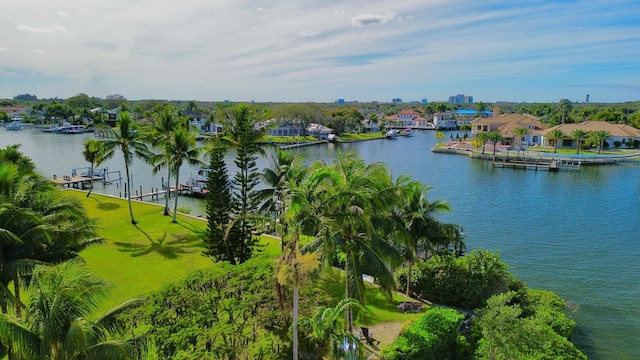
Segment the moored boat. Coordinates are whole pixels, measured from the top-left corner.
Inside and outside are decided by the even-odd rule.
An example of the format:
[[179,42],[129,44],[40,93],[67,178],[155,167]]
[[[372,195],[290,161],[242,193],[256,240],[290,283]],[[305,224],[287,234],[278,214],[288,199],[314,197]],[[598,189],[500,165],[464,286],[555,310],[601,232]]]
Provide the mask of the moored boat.
[[402,135],[405,136],[412,136],[413,134],[413,130],[409,128],[406,128],[402,130]]
[[398,135],[398,130],[394,129],[390,129],[385,135],[386,138],[396,138]]

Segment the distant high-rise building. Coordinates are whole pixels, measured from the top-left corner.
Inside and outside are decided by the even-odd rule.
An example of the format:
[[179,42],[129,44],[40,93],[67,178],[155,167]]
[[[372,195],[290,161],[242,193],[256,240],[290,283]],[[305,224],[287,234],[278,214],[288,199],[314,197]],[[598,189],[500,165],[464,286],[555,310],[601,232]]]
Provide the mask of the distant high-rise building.
[[345,99],[339,98],[341,99],[338,99],[334,102],[338,104],[343,104],[345,103]]
[[463,94],[457,94],[459,95],[451,96],[449,98],[449,103],[456,104],[469,104],[473,103],[473,97],[471,96],[466,96]]
[[589,94],[586,94],[585,103],[589,103]]
[[426,104],[428,102],[426,98],[423,98],[421,101],[422,104]]
[[402,103],[402,99],[400,98],[393,98],[392,101],[392,103]]

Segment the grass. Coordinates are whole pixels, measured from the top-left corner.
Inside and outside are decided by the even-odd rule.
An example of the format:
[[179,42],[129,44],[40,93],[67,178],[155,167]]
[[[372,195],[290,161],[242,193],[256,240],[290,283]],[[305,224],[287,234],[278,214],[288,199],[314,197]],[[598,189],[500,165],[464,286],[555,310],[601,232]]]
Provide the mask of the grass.
[[[216,265],[210,259],[201,255],[203,248],[202,237],[207,225],[205,220],[179,214],[177,224],[171,223],[171,217],[163,215],[163,206],[136,201],[132,202],[134,216],[137,222],[135,226],[131,224],[126,200],[102,195],[93,194],[87,199],[86,192],[70,189],[65,191],[65,195],[80,198],[90,217],[98,219],[98,234],[105,239],[105,244],[88,248],[81,253],[91,271],[113,284],[111,296],[97,312],[101,314],[129,299],[143,296],[159,289],[168,284],[184,278],[188,273]],[[387,301],[374,285],[367,284],[366,314],[358,320],[358,325],[368,325],[387,322],[402,322],[420,317],[422,314],[403,314],[398,312],[394,302]],[[333,270],[325,273],[315,284],[336,302],[344,296],[344,272]],[[275,260],[281,252],[279,239],[267,236],[261,236],[262,251]],[[397,294],[393,296],[396,302],[408,300],[403,295]]]
[[[98,219],[98,235],[106,240],[104,245],[91,247],[81,253],[91,271],[113,284],[112,294],[99,311],[100,314],[129,299],[139,297],[160,289],[166,284],[182,279],[190,272],[213,266],[211,259],[201,255],[203,248],[202,237],[206,228],[206,222],[202,219],[178,214],[178,224],[171,223],[171,217],[163,215],[163,206],[132,201],[134,216],[138,224],[131,224],[126,200],[94,194],[87,198],[85,192],[74,190],[66,190],[65,195],[80,198],[90,217]],[[263,238],[264,251],[274,255],[280,251],[277,239]]]
[[375,139],[384,138],[384,135],[380,133],[344,133],[339,136],[339,142],[346,142],[359,141]]
[[[584,150],[580,149],[580,154],[576,154],[576,148],[557,148],[555,153],[562,154],[571,154],[576,156],[583,155],[598,155],[597,151],[594,149]],[[613,148],[614,149],[608,148],[610,149],[602,149],[599,154],[602,155],[608,154],[611,155],[615,155],[632,154],[637,153],[638,149],[631,149],[621,148],[617,149]],[[530,151],[546,153],[554,153],[553,147],[547,147],[537,146],[535,147],[531,147],[526,150]]]
[[315,137],[311,136],[266,136],[265,141],[273,143],[283,143],[314,142],[319,140]]

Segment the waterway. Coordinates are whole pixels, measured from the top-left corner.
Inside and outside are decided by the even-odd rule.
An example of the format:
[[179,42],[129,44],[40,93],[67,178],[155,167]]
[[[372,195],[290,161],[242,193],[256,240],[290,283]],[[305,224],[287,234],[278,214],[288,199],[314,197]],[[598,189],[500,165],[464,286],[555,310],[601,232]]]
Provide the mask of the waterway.
[[[332,162],[340,151],[356,151],[366,162],[383,161],[396,175],[406,174],[431,186],[430,198],[448,200],[453,211],[440,217],[444,221],[464,225],[469,249],[480,248],[500,251],[501,259],[510,265],[513,272],[530,287],[552,290],[575,305],[576,310],[568,313],[578,324],[572,341],[592,359],[635,359],[640,353],[640,278],[640,166],[614,165],[595,167],[583,167],[581,171],[548,172],[493,168],[489,162],[469,159],[465,156],[432,153],[430,149],[437,141],[432,131],[417,131],[413,137],[370,141],[348,144],[327,144],[296,149],[309,163],[316,161]],[[46,134],[33,129],[14,132],[0,128],[0,147],[16,143],[22,143],[22,151],[33,159],[41,173],[46,176],[70,174],[72,169],[89,166],[82,156],[82,142],[93,134],[74,135]],[[153,177],[149,166],[136,159],[132,168],[134,190],[143,187],[143,192],[161,186],[161,174]],[[194,215],[204,215],[204,201],[180,197],[180,206],[188,206]],[[122,197],[123,187],[117,183],[105,186],[98,184],[95,191]],[[117,156],[104,165],[111,171],[124,171],[122,160]],[[181,178],[186,179],[196,169],[183,167]],[[268,165],[268,160],[262,159],[258,166]],[[229,170],[233,172],[233,163],[228,161]]]

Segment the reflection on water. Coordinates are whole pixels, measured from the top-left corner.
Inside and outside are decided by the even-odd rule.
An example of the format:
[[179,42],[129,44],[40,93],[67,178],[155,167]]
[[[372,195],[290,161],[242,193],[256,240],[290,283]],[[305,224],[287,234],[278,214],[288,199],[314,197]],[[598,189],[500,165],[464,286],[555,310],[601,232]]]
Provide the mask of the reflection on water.
[[[636,300],[640,290],[640,281],[637,275],[640,271],[640,211],[637,203],[640,198],[640,168],[631,166],[583,167],[582,171],[539,172],[516,169],[492,168],[490,162],[470,159],[464,156],[434,154],[429,150],[436,142],[433,132],[416,132],[413,137],[348,144],[332,144],[300,148],[293,151],[305,156],[308,162],[321,161],[332,163],[339,151],[355,151],[367,162],[379,161],[388,165],[395,175],[406,174],[432,186],[431,199],[446,199],[454,210],[442,216],[442,220],[463,225],[467,234],[469,248],[499,249],[503,260],[512,266],[513,271],[530,286],[554,291],[577,305],[578,310],[570,315],[580,324],[572,340],[592,359],[631,358],[640,353],[640,306]],[[89,166],[82,156],[82,142],[92,134],[74,135],[46,134],[31,130],[9,133],[0,127],[0,147],[18,142],[23,144],[22,151],[34,160],[40,172],[46,176],[69,174],[72,168]],[[162,175],[152,176],[150,167],[136,158],[132,169],[134,189],[142,188],[145,193],[152,188],[161,187]],[[190,206],[193,214],[201,215],[205,213],[204,201],[182,198],[179,206]],[[121,184],[98,185],[95,191],[117,195],[123,192]],[[105,165],[111,170],[125,170],[120,157],[116,156]],[[185,179],[196,170],[185,166],[181,171],[181,178]],[[227,161],[229,171],[235,171],[232,161]],[[157,239],[158,249],[167,245]],[[258,165],[264,167],[268,160],[264,159]],[[132,251],[152,251],[148,249],[132,249]]]

